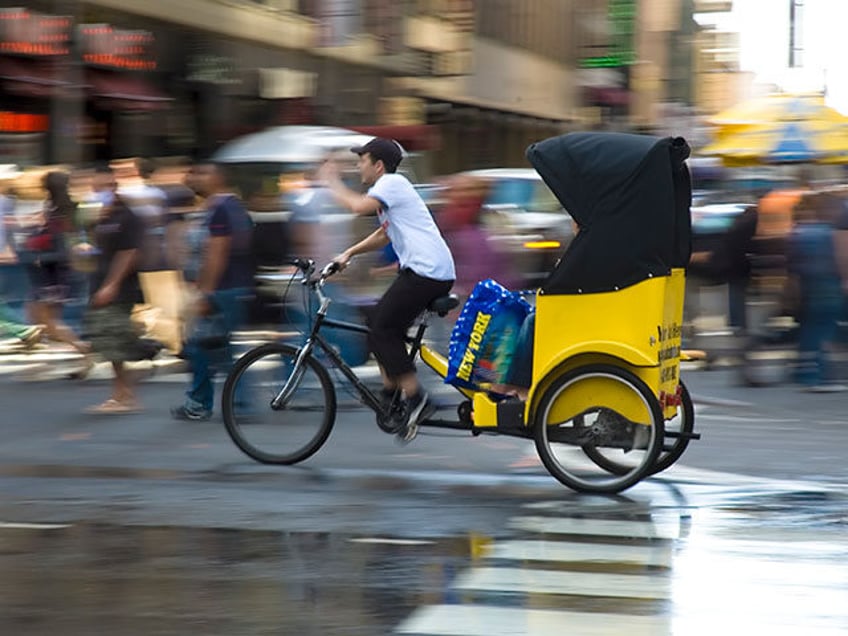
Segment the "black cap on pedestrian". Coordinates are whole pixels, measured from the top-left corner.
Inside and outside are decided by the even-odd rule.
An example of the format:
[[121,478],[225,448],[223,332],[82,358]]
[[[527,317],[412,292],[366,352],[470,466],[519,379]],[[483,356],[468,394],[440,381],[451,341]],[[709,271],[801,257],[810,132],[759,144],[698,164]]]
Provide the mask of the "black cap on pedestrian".
[[391,173],[395,172],[403,157],[403,153],[401,147],[396,141],[384,138],[376,137],[364,145],[351,148],[352,152],[360,156],[367,153],[371,155],[372,159],[375,161],[379,160],[383,162],[387,173]]

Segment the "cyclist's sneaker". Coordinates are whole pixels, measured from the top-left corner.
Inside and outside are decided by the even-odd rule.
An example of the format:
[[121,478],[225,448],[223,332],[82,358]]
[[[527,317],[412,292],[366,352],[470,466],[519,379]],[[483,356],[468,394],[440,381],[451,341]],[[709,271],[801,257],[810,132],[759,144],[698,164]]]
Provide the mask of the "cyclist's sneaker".
[[405,442],[409,442],[417,435],[419,423],[428,419],[437,411],[436,407],[431,401],[428,394],[421,390],[419,393],[407,399],[404,406],[405,418],[404,425],[398,433],[398,438]]
[[205,409],[196,410],[190,409],[185,406],[171,408],[171,414],[174,419],[184,421],[206,421],[210,419],[213,411]]

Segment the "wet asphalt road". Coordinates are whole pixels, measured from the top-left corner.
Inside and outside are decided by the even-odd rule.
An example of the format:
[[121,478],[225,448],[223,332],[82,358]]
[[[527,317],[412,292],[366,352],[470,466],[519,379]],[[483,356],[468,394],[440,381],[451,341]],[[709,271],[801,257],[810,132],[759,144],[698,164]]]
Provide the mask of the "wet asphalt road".
[[568,491],[543,472],[528,441],[432,432],[404,448],[379,432],[364,412],[346,407],[327,446],[302,466],[283,469],[256,465],[233,448],[219,422],[180,425],[167,420],[167,407],[180,397],[181,385],[176,381],[146,382],[140,390],[148,411],[124,418],[93,420],[78,412],[105,395],[103,383],[31,383],[5,379],[0,384],[0,573],[0,633],[17,634],[298,634],[516,635],[581,634],[848,634],[848,548],[847,479],[848,422],[844,395],[809,396],[785,387],[755,391],[733,387],[724,372],[698,372],[685,377],[698,403],[697,425],[705,437],[688,450],[678,466],[615,497],[587,497]]

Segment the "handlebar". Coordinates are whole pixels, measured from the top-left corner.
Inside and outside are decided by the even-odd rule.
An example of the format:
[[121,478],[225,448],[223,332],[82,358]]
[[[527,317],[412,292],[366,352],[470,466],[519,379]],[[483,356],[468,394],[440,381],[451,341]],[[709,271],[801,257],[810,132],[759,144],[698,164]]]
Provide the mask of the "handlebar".
[[315,271],[316,265],[314,261],[310,259],[300,258],[294,258],[287,262],[296,267],[303,273],[303,284],[314,283],[320,286],[326,279],[343,269],[338,262],[332,261],[322,268],[319,275],[316,279],[312,279],[312,275]]
[[292,265],[298,268],[303,274],[307,275],[314,271],[315,265],[314,261],[310,259],[298,258],[297,257],[288,261],[288,264]]

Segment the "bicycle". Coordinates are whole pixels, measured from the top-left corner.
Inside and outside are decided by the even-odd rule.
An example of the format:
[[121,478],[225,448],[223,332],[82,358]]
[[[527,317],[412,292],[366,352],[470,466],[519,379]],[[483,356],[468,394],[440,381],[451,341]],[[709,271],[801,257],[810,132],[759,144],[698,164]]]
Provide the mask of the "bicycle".
[[[402,406],[400,391],[396,391],[391,401],[382,401],[344,360],[342,356],[321,334],[322,328],[335,328],[366,335],[370,332],[366,325],[330,318],[327,314],[332,300],[324,291],[325,281],[339,270],[337,264],[330,263],[315,277],[315,262],[307,259],[294,259],[291,263],[301,275],[303,286],[318,299],[318,308],[306,339],[300,347],[278,342],[263,344],[246,352],[235,364],[228,376],[222,394],[222,409],[226,430],[236,446],[253,459],[261,463],[287,465],[298,463],[313,455],[326,441],[334,426],[337,407],[335,386],[326,365],[315,356],[318,351],[349,381],[360,402],[375,412],[379,428],[387,433],[400,433],[402,428],[398,423]],[[433,314],[443,317],[459,305],[459,299],[453,294],[434,300],[419,319],[413,336],[407,338],[411,357],[415,358],[426,346],[421,343]],[[262,415],[274,414],[279,418],[295,413],[298,421],[287,421],[285,435],[280,434],[278,421],[263,426]],[[258,399],[252,393],[256,388],[269,391],[267,400]],[[470,421],[470,401],[460,409],[466,422]],[[255,405],[271,407],[263,414],[251,409]],[[257,381],[257,374],[270,371],[272,377]],[[281,443],[290,443],[292,448],[283,450],[272,446]],[[460,427],[447,422],[450,428],[467,428],[467,424]],[[406,437],[413,438],[417,430],[411,430]],[[247,384],[248,375],[253,381]]]

